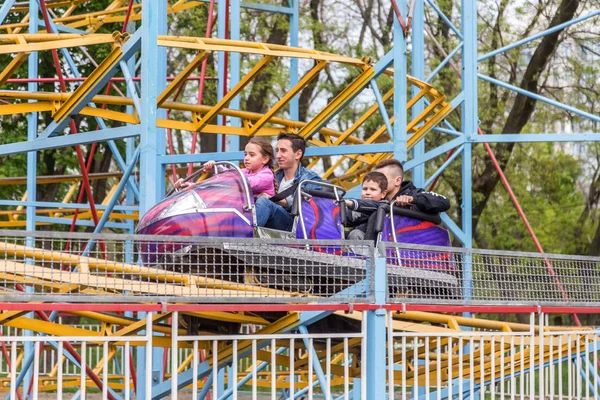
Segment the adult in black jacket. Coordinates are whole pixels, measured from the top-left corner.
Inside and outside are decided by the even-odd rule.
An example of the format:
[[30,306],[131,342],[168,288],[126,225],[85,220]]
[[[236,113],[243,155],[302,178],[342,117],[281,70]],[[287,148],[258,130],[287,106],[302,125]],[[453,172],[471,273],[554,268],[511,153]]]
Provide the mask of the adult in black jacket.
[[[382,173],[386,176],[388,183],[388,187],[386,199],[391,202],[394,198],[397,206],[409,208],[413,210],[429,214],[437,214],[447,211],[450,207],[450,202],[445,196],[419,188],[415,187],[411,181],[403,181],[404,175],[404,170],[401,162],[394,159],[389,159],[383,161],[376,165],[375,170]],[[376,240],[376,234],[374,230],[376,214],[372,214],[368,220],[365,239],[370,240]]]

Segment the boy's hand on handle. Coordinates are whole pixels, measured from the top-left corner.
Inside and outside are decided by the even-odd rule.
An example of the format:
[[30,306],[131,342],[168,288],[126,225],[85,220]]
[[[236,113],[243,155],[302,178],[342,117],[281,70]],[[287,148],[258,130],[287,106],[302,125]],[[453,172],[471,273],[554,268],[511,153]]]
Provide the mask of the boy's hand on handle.
[[413,203],[414,199],[412,196],[405,195],[401,195],[396,198],[396,205],[401,206],[405,206],[409,205]]
[[181,178],[179,178],[174,184],[175,189],[178,191],[187,188],[191,186],[191,183],[189,182],[183,182],[185,181]]
[[204,172],[211,172],[214,170],[215,162],[214,160],[211,160],[207,162],[203,165],[203,168]]
[[352,205],[352,201],[348,200],[344,200],[347,207],[351,207]]

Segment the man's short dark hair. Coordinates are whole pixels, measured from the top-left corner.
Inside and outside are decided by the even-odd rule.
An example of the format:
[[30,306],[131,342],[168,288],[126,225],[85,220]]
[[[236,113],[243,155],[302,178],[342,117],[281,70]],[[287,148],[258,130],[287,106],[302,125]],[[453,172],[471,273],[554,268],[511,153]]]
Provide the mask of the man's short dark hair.
[[282,132],[278,134],[277,140],[288,140],[291,142],[291,146],[294,152],[301,150],[301,157],[303,157],[305,152],[306,146],[306,142],[304,138],[297,134]]
[[404,171],[403,166],[401,162],[395,159],[389,159],[381,161],[375,167],[376,170],[381,169],[387,167],[392,167],[396,169],[397,169],[398,173],[399,176],[404,177]]
[[373,171],[366,174],[365,175],[363,179],[363,184],[366,182],[371,181],[376,183],[380,188],[382,192],[386,191],[388,186],[388,182],[386,176],[382,173],[375,171]]

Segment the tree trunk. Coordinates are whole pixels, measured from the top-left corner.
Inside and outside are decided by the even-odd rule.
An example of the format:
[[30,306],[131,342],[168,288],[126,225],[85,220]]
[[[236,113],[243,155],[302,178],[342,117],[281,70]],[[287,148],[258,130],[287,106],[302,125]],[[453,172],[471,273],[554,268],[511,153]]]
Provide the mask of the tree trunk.
[[[521,82],[520,87],[533,93],[537,93],[539,80],[558,44],[558,39],[562,29],[544,37],[531,58]],[[472,226],[475,231],[481,215],[484,210],[489,199],[500,179],[492,162],[487,160],[485,169],[481,174],[474,178],[473,191],[478,196],[474,196]],[[514,133],[520,133],[534,112],[537,100],[518,93],[502,131],[503,134]],[[552,27],[568,21],[572,19],[579,5],[579,0],[562,0],[549,26]],[[505,169],[510,159],[515,143],[500,143],[495,148],[495,154],[501,168]]]

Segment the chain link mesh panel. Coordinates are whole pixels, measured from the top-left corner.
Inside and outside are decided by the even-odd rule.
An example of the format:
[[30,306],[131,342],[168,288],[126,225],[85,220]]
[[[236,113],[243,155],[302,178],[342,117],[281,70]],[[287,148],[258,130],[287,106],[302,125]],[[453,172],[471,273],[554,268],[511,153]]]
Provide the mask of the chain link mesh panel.
[[[11,237],[5,231],[0,233],[0,276],[2,301],[27,301],[31,300],[58,301],[186,302],[191,303],[224,302],[334,302],[341,303],[370,301],[372,294],[370,276],[374,258],[373,245],[367,242],[349,242],[350,247],[331,241],[272,240],[159,236],[96,235],[74,234],[38,233],[28,239],[25,232],[10,232]],[[33,293],[24,291],[26,286],[33,287]]]
[[385,243],[380,251],[387,255],[388,293],[388,301],[397,303],[426,302],[433,300],[437,303],[490,304],[505,303],[531,305],[600,305],[600,258],[529,253],[508,252],[428,246],[418,246]]

